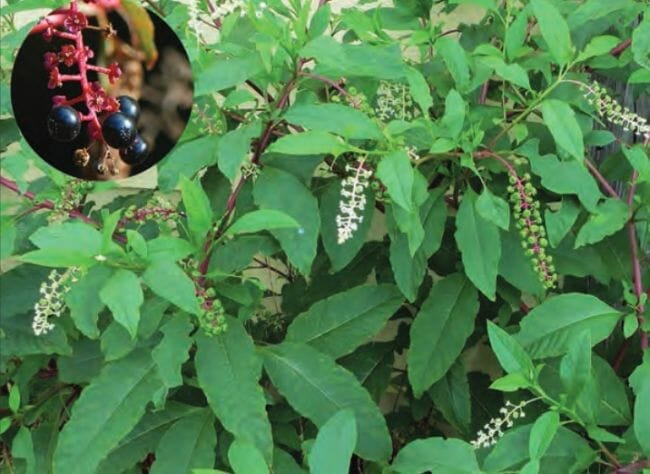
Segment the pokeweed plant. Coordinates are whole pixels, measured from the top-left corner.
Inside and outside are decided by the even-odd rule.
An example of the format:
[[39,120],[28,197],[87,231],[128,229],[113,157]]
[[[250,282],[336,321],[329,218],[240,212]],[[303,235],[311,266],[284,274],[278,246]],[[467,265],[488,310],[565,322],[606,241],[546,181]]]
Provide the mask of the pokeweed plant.
[[[639,472],[650,467],[650,365],[647,312],[650,173],[647,119],[622,104],[641,97],[650,81],[650,11],[643,1],[465,0],[342,4],[325,2],[228,0],[223,3],[163,0],[146,3],[181,33],[194,66],[196,101],[192,120],[179,145],[158,168],[156,189],[117,195],[104,184],[84,185],[39,164],[16,131],[8,104],[2,105],[2,284],[0,425],[2,462],[9,472],[296,473],[480,473]],[[34,3],[9,1],[2,9],[2,91],[5,98],[12,55],[27,30],[13,21]],[[625,97],[604,85],[613,81],[625,83]],[[121,0],[117,8],[136,9],[135,0]]]

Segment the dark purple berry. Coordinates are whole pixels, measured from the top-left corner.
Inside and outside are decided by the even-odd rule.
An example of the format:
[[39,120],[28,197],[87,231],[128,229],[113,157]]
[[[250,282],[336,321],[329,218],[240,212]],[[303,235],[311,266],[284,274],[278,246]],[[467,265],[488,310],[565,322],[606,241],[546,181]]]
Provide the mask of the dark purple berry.
[[105,119],[102,125],[102,134],[107,144],[112,147],[120,149],[129,147],[134,139],[137,133],[135,122],[125,114],[118,112],[110,115]]
[[126,163],[130,165],[136,165],[142,163],[147,157],[149,153],[149,148],[147,144],[140,135],[136,135],[135,139],[134,139],[132,144],[128,147],[120,150],[120,156],[122,160]]
[[81,117],[78,111],[71,107],[67,106],[55,106],[50,112],[47,119],[47,126],[50,137],[55,140],[61,142],[70,142],[77,138],[81,129]]
[[133,120],[137,124],[140,114],[140,109],[137,101],[130,97],[125,95],[123,95],[116,98],[120,106],[119,111],[127,116]]

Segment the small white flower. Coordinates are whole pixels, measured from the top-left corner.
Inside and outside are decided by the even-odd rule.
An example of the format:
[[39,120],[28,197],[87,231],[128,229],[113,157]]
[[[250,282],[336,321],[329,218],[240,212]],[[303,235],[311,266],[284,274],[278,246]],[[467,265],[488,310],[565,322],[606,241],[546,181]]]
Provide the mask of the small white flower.
[[103,255],[99,254],[94,257],[96,261],[101,262],[103,262],[107,260],[107,257]]
[[477,432],[477,438],[471,442],[474,449],[487,448],[495,445],[504,434],[502,427],[511,428],[514,424],[513,420],[525,417],[524,407],[531,401],[523,401],[518,404],[507,401],[505,406],[499,409],[499,413],[503,416],[492,418],[483,428]]
[[369,179],[373,172],[364,168],[365,157],[357,163],[356,166],[346,165],[346,171],[353,173],[344,179],[341,186],[341,199],[339,205],[339,212],[336,217],[336,221],[338,233],[338,245],[343,244],[352,237],[358,226],[363,220],[363,211],[366,205],[366,201],[365,191],[369,184]]
[[263,12],[258,10],[258,11],[255,12],[256,19],[257,18],[259,19],[262,18],[263,14]]
[[34,306],[34,316],[32,322],[32,330],[37,337],[46,334],[54,328],[54,324],[49,320],[53,317],[60,317],[66,307],[64,299],[65,294],[70,290],[70,283],[78,280],[78,267],[71,267],[63,273],[53,270],[49,275],[47,280],[42,283],[39,289],[39,294],[42,296]]
[[650,139],[650,125],[647,124],[647,119],[642,117],[617,103],[609,94],[606,88],[601,86],[595,81],[591,86],[583,85],[580,87],[585,91],[584,96],[590,104],[595,105],[597,111],[599,115],[607,120],[611,123],[622,127],[625,132],[630,131],[636,135],[646,140]]

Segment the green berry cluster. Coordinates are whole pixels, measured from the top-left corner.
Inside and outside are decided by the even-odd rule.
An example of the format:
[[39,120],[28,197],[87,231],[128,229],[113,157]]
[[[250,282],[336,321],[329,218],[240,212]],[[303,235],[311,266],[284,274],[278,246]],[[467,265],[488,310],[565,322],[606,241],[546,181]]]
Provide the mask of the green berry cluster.
[[59,197],[54,200],[54,207],[51,213],[48,214],[48,221],[51,223],[60,222],[67,219],[70,213],[80,207],[84,201],[86,196],[93,188],[93,183],[88,181],[74,179],[66,182],[65,186],[61,189]]
[[124,217],[125,220],[132,221],[141,224],[149,221],[153,221],[160,223],[174,220],[179,216],[178,212],[168,200],[161,196],[155,194],[147,203],[144,207],[138,207],[134,205],[129,206],[125,212]]
[[508,190],[515,220],[521,239],[522,246],[525,250],[526,254],[531,260],[533,266],[541,281],[547,289],[554,288],[558,282],[552,256],[547,254],[548,242],[540,211],[540,203],[535,198],[537,191],[531,182],[531,174],[525,173],[521,178],[512,172],[509,177],[510,184]]
[[201,311],[198,317],[199,325],[206,335],[213,337],[223,333],[227,330],[227,322],[225,316],[225,311],[221,302],[217,297],[213,288],[204,289],[197,286],[197,297],[200,303]]
[[202,275],[198,268],[199,264],[197,260],[192,258],[188,258],[180,262],[181,267],[189,274],[195,285],[195,292],[199,302],[200,310],[198,317],[199,327],[203,330],[205,334],[211,337],[217,336],[227,330],[227,322],[225,316],[225,311],[221,302],[216,296],[216,291],[212,288],[206,288]]
[[342,96],[340,95],[335,95],[331,97],[330,101],[337,103],[344,101],[350,106],[368,115],[374,115],[374,110],[365,94],[352,85],[346,89],[347,94]]

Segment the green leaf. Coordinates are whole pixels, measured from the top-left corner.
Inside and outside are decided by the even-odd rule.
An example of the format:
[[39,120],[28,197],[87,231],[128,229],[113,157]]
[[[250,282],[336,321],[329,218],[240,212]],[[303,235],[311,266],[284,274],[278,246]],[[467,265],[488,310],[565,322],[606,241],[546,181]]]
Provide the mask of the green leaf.
[[[557,432],[540,463],[540,472],[545,473],[585,472],[597,456],[596,452],[591,449],[587,441],[579,435],[568,429],[561,426]],[[487,472],[520,471],[521,466],[529,459],[529,444],[532,425],[510,428],[493,448],[485,459],[482,468]]]
[[202,243],[212,226],[212,210],[207,196],[199,183],[182,176],[180,179],[180,184],[182,200],[187,214],[187,219],[189,230],[195,242]]
[[257,448],[253,445],[244,441],[236,439],[230,446],[228,452],[228,460],[235,474],[268,474],[269,470],[264,458]]
[[582,52],[578,56],[578,61],[584,61],[593,57],[607,54],[620,43],[620,39],[614,36],[608,35],[598,36],[591,39]]
[[326,132],[320,131],[305,131],[307,132],[285,135],[276,141],[267,148],[267,153],[277,153],[291,155],[307,155],[330,154],[335,157],[347,151],[348,147],[341,138]]
[[560,419],[557,412],[546,412],[536,420],[531,429],[529,441],[529,452],[531,460],[540,460],[547,451],[560,426]]
[[422,73],[417,69],[412,67],[406,68],[406,75],[412,97],[416,102],[425,116],[429,114],[429,110],[433,105],[433,101],[428,83]]
[[415,175],[407,154],[402,149],[391,153],[383,158],[377,167],[376,175],[383,183],[386,187],[391,200],[408,212],[415,210],[412,197]]
[[382,137],[381,131],[374,121],[358,110],[345,105],[330,103],[325,104],[297,104],[286,111],[284,117],[288,122],[308,129],[333,133],[349,139],[371,139],[376,140]]
[[189,334],[194,327],[187,316],[183,314],[176,314],[167,323],[162,326],[160,330],[163,334],[163,339],[151,352],[153,359],[157,366],[159,375],[167,388],[171,388],[182,385],[183,381],[181,371],[182,364],[186,362],[189,358],[189,351],[192,344],[192,340]]
[[216,134],[203,137],[182,143],[176,146],[158,165],[158,183],[162,192],[171,192],[178,183],[181,177],[191,178],[201,169],[207,166],[213,165],[217,160],[217,148],[220,137]]
[[490,384],[489,388],[495,390],[506,392],[512,392],[531,387],[531,382],[529,377],[520,372],[515,372],[499,378]]
[[274,385],[296,411],[308,418],[320,428],[338,411],[348,408],[353,411],[357,422],[358,437],[355,452],[365,459],[376,461],[387,460],[391,451],[391,441],[384,417],[367,392],[352,374],[339,366],[328,356],[306,345],[287,342],[263,349],[264,365]]
[[598,204],[595,213],[591,214],[586,222],[580,229],[575,241],[574,248],[577,248],[602,241],[606,237],[614,234],[624,227],[629,218],[629,210],[627,205],[619,199],[607,198],[606,200]]
[[591,358],[591,344],[589,332],[583,331],[577,338],[569,350],[562,358],[560,368],[560,375],[565,388],[567,397],[565,402],[567,406],[571,407],[584,389],[591,376],[592,367]]
[[626,158],[634,169],[637,171],[638,175],[637,182],[642,183],[650,181],[650,160],[642,145],[637,145],[630,148],[623,146],[621,148]]
[[510,212],[508,204],[505,200],[491,193],[487,187],[484,187],[483,191],[475,202],[477,212],[482,218],[491,222],[506,231],[509,229],[510,216]]
[[183,259],[191,254],[194,249],[189,241],[166,235],[162,235],[158,237],[147,241],[147,254],[150,261],[161,259],[175,262]]
[[367,44],[354,45],[341,43],[330,36],[321,36],[312,40],[300,50],[301,57],[314,58],[318,66],[318,70],[330,77],[344,76],[349,77],[367,77],[379,79],[393,80],[403,78],[406,72],[406,68],[402,59],[400,49],[397,44],[376,46]]
[[230,236],[247,233],[254,233],[266,230],[277,229],[296,228],[300,226],[295,219],[281,211],[270,209],[252,211],[243,215],[229,227],[225,234]]
[[520,322],[521,330],[516,339],[522,344],[533,358],[541,358],[561,355],[567,352],[574,343],[575,338],[586,330],[590,333],[592,346],[609,336],[620,318],[620,313],[592,295],[576,293],[566,293],[548,299],[528,313]]
[[100,463],[119,442],[137,423],[156,390],[160,387],[160,381],[156,376],[153,361],[148,353],[143,350],[132,353],[127,357],[105,366],[101,373],[83,390],[79,399],[73,406],[70,419],[64,426],[59,437],[53,460],[54,472],[74,474],[85,474],[95,471]]
[[494,70],[496,74],[505,80],[513,84],[530,90],[530,85],[528,75],[523,67],[518,64],[506,64],[502,58],[497,56],[486,56],[480,58],[480,62]]
[[122,439],[118,445],[101,464],[97,474],[111,474],[124,471],[134,466],[147,456],[147,454],[155,451],[161,438],[176,421],[190,416],[203,410],[203,408],[187,405],[172,401],[167,401],[163,410],[152,411],[145,414],[133,429]]
[[255,201],[260,208],[277,210],[285,213],[297,221],[301,225],[296,229],[277,229],[270,231],[279,242],[291,263],[295,265],[303,275],[309,274],[313,260],[316,255],[316,250],[320,226],[318,203],[307,188],[294,176],[284,171],[271,167],[266,167],[256,181],[253,193]]
[[474,322],[479,306],[477,291],[468,279],[461,274],[454,274],[436,283],[432,288],[411,326],[410,333],[411,343],[408,353],[408,377],[415,396],[420,397],[422,393],[447,372],[461,352],[474,328]]
[[20,407],[21,401],[20,389],[18,385],[12,385],[9,391],[8,404],[9,408],[12,413],[17,413]]
[[311,306],[309,310],[297,316],[288,328],[286,337],[287,341],[306,343],[335,359],[352,352],[358,347],[380,331],[387,321],[402,305],[403,299],[400,293],[394,285],[362,286],[334,295]]
[[352,410],[346,409],[338,412],[329,419],[319,430],[315,441],[309,453],[308,461],[311,474],[348,474],[350,467],[350,461],[356,445],[357,436],[356,421]]
[[390,238],[390,261],[395,280],[399,288],[409,301],[415,301],[420,286],[426,275],[428,260],[441,246],[447,214],[447,208],[441,187],[439,191],[430,192],[426,201],[419,209],[420,219],[423,229],[423,242],[412,257],[408,237],[398,229],[393,215],[396,209],[388,208],[386,214],[386,223]]
[[215,453],[217,442],[216,432],[214,426],[214,417],[206,409],[182,418],[175,422],[162,437],[155,452],[155,460],[151,469],[151,474],[170,474],[189,473],[195,468],[201,468],[212,467],[215,462]]
[[36,459],[32,435],[29,429],[25,426],[21,426],[13,439],[11,447],[11,454],[14,459],[23,459],[26,461],[26,465],[25,469],[20,471],[26,474],[37,474],[36,465]]
[[249,124],[242,126],[223,135],[217,144],[217,157],[219,170],[232,182],[234,181],[242,163],[251,149],[251,141],[262,133],[262,125],[260,121],[256,121]]
[[644,354],[643,361],[634,371],[629,378],[629,382],[636,396],[634,407],[634,432],[638,441],[646,455],[650,456],[650,412],[647,408],[650,404],[650,353],[646,350]]
[[40,249],[25,254],[20,257],[22,261],[39,265],[54,267],[90,266],[96,263],[94,257],[100,254],[102,246],[102,238],[101,233],[91,226],[85,223],[72,221],[40,228],[30,236],[30,241]]
[[585,150],[584,148],[583,135],[572,108],[569,104],[563,101],[555,99],[547,99],[542,102],[540,106],[543,116],[544,122],[549,129],[557,145],[558,149],[562,149],[581,162],[584,160]]
[[154,293],[176,305],[181,309],[191,314],[199,314],[200,310],[198,301],[196,295],[195,285],[186,273],[170,260],[165,260],[157,259],[152,262],[142,276],[144,282]]
[[464,126],[467,106],[462,97],[455,89],[451,89],[445,99],[445,109],[443,117],[440,119],[440,123],[446,136],[454,140],[457,140]]
[[261,360],[255,352],[253,343],[240,322],[232,318],[228,318],[228,328],[224,333],[214,337],[198,334],[196,338],[198,347],[195,362],[199,385],[204,392],[210,406],[224,427],[238,439],[244,442],[248,442],[257,447],[267,461],[271,461],[273,444],[271,434],[271,428],[266,414],[264,394],[258,382],[261,375]]
[[632,34],[632,43],[631,48],[635,61],[644,68],[650,68],[650,21],[647,16],[644,16],[644,20],[635,28]]
[[469,432],[471,420],[471,411],[470,390],[467,375],[462,360],[457,359],[447,373],[430,388],[428,392],[436,408],[440,410],[446,420],[462,434],[466,434]]
[[87,337],[94,339],[99,338],[99,332],[97,325],[99,314],[103,309],[105,305],[99,296],[100,291],[112,274],[111,268],[99,265],[90,268],[87,273],[80,278],[77,282],[72,285],[70,291],[65,294],[65,301],[70,310],[71,317],[75,323],[76,327]]
[[522,291],[539,297],[543,297],[546,291],[540,280],[539,276],[531,264],[531,260],[522,247],[522,238],[515,226],[508,232],[502,232],[501,237],[502,249],[501,254],[505,257],[500,259],[498,273],[501,276],[509,283]]
[[560,209],[554,213],[547,209],[545,212],[544,217],[549,242],[552,247],[557,247],[574,225],[580,213],[581,207],[571,199],[563,199]]
[[469,67],[465,51],[457,39],[446,36],[442,36],[435,42],[436,51],[440,54],[456,85],[457,89],[461,92],[467,92],[470,81]]
[[520,373],[531,379],[534,373],[534,366],[531,359],[524,349],[514,337],[492,322],[487,320],[488,335],[491,347],[504,370],[510,374],[516,373]]
[[252,54],[239,58],[231,58],[215,57],[213,61],[200,71],[197,75],[197,81],[194,94],[197,97],[222,90],[242,83],[246,80],[262,71],[263,67],[258,55]]
[[474,285],[487,297],[491,300],[495,300],[496,282],[501,252],[501,244],[499,231],[496,225],[480,216],[476,210],[476,195],[473,191],[468,190],[462,200],[456,218],[456,227],[455,238],[459,249],[460,249],[465,272]]
[[537,18],[541,32],[551,54],[558,64],[563,66],[569,63],[573,56],[573,50],[569,28],[566,21],[554,5],[548,0],[531,0],[532,11]]
[[480,472],[474,449],[467,443],[458,439],[429,438],[412,441],[399,451],[390,467],[392,471],[401,474],[413,474],[428,471],[449,474],[475,474]]
[[130,271],[123,269],[116,270],[102,288],[99,293],[100,300],[110,309],[116,322],[123,326],[129,333],[133,339],[136,337],[137,330],[140,319],[140,308],[144,301],[141,285],[137,275]]
[[332,264],[332,271],[336,272],[342,270],[351,262],[361,249],[366,239],[367,234],[371,226],[375,204],[374,193],[370,187],[366,188],[364,192],[366,203],[363,209],[357,211],[362,219],[352,237],[339,245],[336,217],[340,211],[341,191],[341,181],[337,180],[327,187],[321,198],[320,204],[322,224],[321,233],[324,248]]
[[568,194],[577,195],[580,201],[588,211],[593,212],[597,209],[597,204],[602,195],[596,182],[583,164],[576,161],[561,162],[554,155],[547,155],[543,156],[529,156],[532,172],[541,177],[541,183],[544,188],[561,195]]

